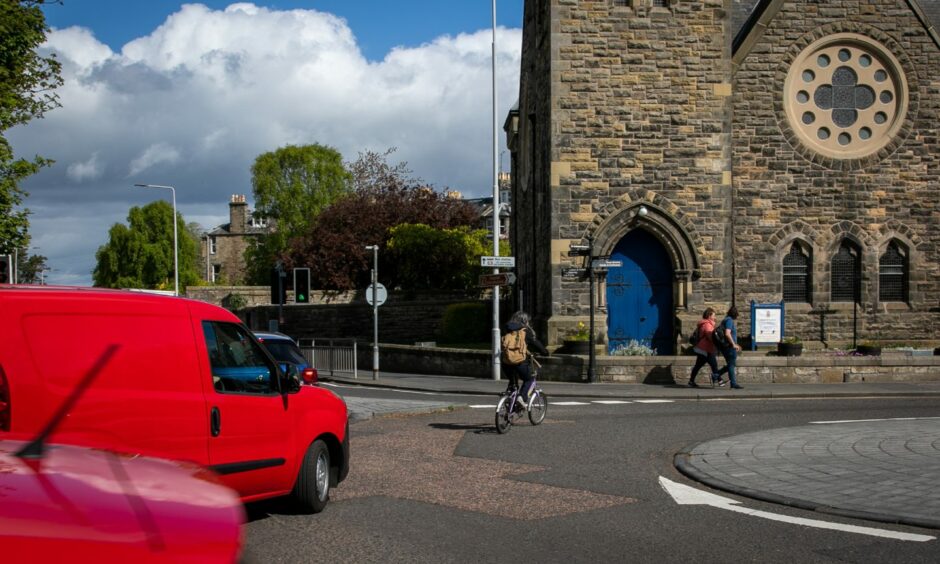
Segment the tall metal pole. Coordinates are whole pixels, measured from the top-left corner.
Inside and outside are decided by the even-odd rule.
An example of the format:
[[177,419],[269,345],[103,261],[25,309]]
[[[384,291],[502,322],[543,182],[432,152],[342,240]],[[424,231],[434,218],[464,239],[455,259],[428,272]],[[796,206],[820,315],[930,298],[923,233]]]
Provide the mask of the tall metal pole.
[[590,331],[589,338],[589,355],[588,380],[591,384],[597,382],[596,369],[595,346],[595,275],[593,265],[594,256],[593,253],[593,236],[588,236],[588,259],[589,291],[590,291],[589,304],[590,311],[589,316]]
[[370,245],[365,248],[373,251],[374,260],[371,275],[372,304],[373,306],[373,380],[379,380],[379,358],[378,335],[378,292],[377,288],[378,284],[377,278],[378,266],[378,245]]
[[[497,92],[496,71],[497,67],[496,50],[496,0],[492,0],[492,82],[493,156],[493,256],[499,256],[500,224],[500,209],[498,175],[498,134],[497,111]],[[499,307],[500,287],[496,285],[493,289],[493,317],[492,340],[493,359],[492,366],[492,380],[499,380],[501,375],[500,346]],[[498,273],[499,269],[495,267],[493,273]]]
[[175,189],[173,186],[148,184],[135,184],[136,187],[170,189],[172,197],[173,219],[174,265],[175,295],[179,296],[179,280],[178,257],[178,239],[177,216]]

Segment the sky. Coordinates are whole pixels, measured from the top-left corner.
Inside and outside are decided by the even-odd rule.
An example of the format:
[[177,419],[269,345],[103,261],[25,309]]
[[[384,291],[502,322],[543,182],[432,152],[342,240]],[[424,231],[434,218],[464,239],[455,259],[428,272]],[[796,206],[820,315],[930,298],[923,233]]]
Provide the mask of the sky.
[[[36,120],[5,132],[18,157],[44,156],[56,161],[21,185],[29,194],[31,253],[48,257],[47,284],[91,285],[96,250],[107,242],[110,226],[126,222],[130,208],[171,196],[169,190],[134,188],[139,183],[175,186],[177,208],[185,220],[208,230],[228,221],[228,203],[232,194],[245,194],[252,205],[250,166],[258,155],[288,145],[319,143],[336,148],[348,162],[367,150],[379,152],[395,147],[390,163],[407,162],[414,175],[437,188],[459,190],[466,198],[492,195],[492,1],[480,0],[333,0],[181,3],[161,0],[66,0],[43,8],[51,30],[41,52],[55,54],[62,64],[63,86],[57,91],[62,105]],[[523,0],[497,1],[497,91],[499,128],[518,95]],[[500,161],[506,170],[505,137],[500,128]]]

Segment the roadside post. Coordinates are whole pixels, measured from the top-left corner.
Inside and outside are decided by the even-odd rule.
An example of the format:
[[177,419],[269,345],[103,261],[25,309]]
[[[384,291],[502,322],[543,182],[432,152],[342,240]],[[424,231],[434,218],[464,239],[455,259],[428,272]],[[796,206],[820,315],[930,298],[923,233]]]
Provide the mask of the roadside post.
[[562,278],[577,279],[587,274],[589,281],[589,349],[588,380],[591,384],[597,382],[595,341],[595,275],[606,275],[608,269],[622,266],[622,261],[610,260],[608,256],[595,256],[593,246],[594,240],[593,236],[587,236],[588,245],[573,244],[569,246],[568,256],[582,256],[587,257],[587,268],[567,268],[562,271]]
[[515,257],[491,256],[481,256],[481,266],[485,268],[494,268],[494,274],[480,276],[480,286],[493,287],[494,299],[494,307],[492,349],[492,380],[500,380],[501,366],[500,349],[499,306],[498,302],[499,286],[510,284],[515,281],[515,275],[511,273],[499,273],[499,268],[515,268]]
[[373,251],[373,267],[371,271],[371,284],[366,292],[366,298],[369,304],[373,306],[373,380],[379,380],[379,358],[378,335],[378,307],[384,303],[387,297],[387,292],[384,286],[378,283],[378,245],[369,245],[364,248]]

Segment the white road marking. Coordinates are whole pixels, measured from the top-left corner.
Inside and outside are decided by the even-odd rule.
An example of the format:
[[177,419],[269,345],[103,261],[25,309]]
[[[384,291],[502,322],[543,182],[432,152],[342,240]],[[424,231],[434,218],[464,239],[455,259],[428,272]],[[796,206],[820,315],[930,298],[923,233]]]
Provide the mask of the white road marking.
[[830,522],[819,520],[794,517],[750,509],[739,505],[738,501],[694,488],[672,481],[660,476],[659,481],[662,488],[680,505],[707,505],[717,508],[771,520],[804,526],[853,533],[905,541],[924,542],[935,540],[933,536],[915,534]]
[[496,404],[488,405],[479,404],[475,405],[469,405],[470,408],[475,409],[494,409],[496,408]]
[[606,405],[623,404],[627,404],[632,403],[631,401],[617,400],[592,400],[591,403],[602,404]]
[[809,422],[811,424],[836,424],[845,423],[868,422],[897,421],[927,420],[940,419],[940,417],[909,417],[905,418],[890,418],[872,419],[850,420],[820,421]]
[[586,402],[580,402],[570,401],[564,402],[552,401],[549,405],[556,406],[573,406],[590,405]]
[[656,403],[673,403],[674,401],[675,400],[659,399],[650,399],[646,400],[634,400],[638,403],[647,403],[651,404]]

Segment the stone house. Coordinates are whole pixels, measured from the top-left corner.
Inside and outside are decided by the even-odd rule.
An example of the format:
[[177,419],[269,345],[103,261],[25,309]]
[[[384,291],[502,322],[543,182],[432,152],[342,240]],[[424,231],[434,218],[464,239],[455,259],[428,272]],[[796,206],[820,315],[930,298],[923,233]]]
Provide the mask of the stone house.
[[516,306],[532,312],[551,343],[557,343],[590,313],[589,283],[562,275],[563,269],[585,266],[585,257],[568,256],[570,245],[592,244],[595,255],[621,262],[598,277],[595,296],[598,339],[612,347],[633,339],[649,341],[659,354],[673,354],[708,305],[723,313],[732,303],[740,309],[739,334],[750,335],[749,303],[784,303],[785,333],[836,346],[867,338],[908,342],[936,340],[940,315],[940,138],[937,119],[940,108],[940,0],[525,0],[519,103],[504,123],[511,155],[513,216],[509,233],[517,266]]
[[273,222],[265,218],[256,218],[249,209],[245,195],[232,195],[229,204],[230,223],[217,226],[203,235],[200,242],[200,259],[205,266],[202,279],[212,284],[242,285],[245,281],[246,267],[244,254],[252,238],[262,237],[273,230]]

